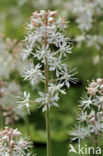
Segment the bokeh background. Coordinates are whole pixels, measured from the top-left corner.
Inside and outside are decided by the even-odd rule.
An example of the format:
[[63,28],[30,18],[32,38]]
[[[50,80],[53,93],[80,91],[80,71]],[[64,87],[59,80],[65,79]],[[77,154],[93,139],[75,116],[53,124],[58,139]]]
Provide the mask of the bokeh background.
[[[75,19],[76,19],[75,15],[72,12],[70,8],[69,10],[70,5],[69,4],[69,0],[65,1],[65,0],[12,0],[0,0],[0,33],[4,34],[6,39],[8,37],[12,39],[16,39],[20,41],[24,39],[25,34],[24,29],[24,24],[32,14],[32,12],[36,10],[45,9],[58,10],[60,15],[65,16],[68,21],[69,21],[68,34],[73,40],[73,44],[72,53],[67,63],[72,67],[76,67],[77,74],[76,76],[80,81],[76,84],[71,84],[70,89],[65,88],[68,94],[61,96],[59,103],[59,108],[52,108],[50,114],[51,125],[52,147],[52,152],[53,156],[68,156],[68,150],[69,142],[71,137],[70,132],[75,125],[77,116],[79,112],[78,103],[79,105],[80,98],[84,91],[87,84],[87,80],[91,80],[103,76],[102,68],[102,64],[99,59],[99,53],[95,46],[87,47],[86,43],[82,43],[79,47],[75,39],[77,36],[82,34]],[[33,141],[35,154],[36,152],[38,156],[46,156],[46,144],[45,121],[45,114],[39,109],[34,104],[31,108],[31,114],[27,115],[25,121],[23,119],[19,119],[14,126],[18,128],[24,135],[29,135]],[[40,88],[42,88],[42,85],[40,83],[36,88],[32,88],[29,82],[23,80],[18,73],[15,72],[11,74],[10,79],[15,78],[18,82],[23,90],[31,91],[32,98],[37,97],[37,93]],[[98,20],[98,26],[99,32],[103,37],[103,13]],[[97,29],[92,29],[89,33],[97,34]],[[103,52],[103,46],[102,44],[101,52]]]

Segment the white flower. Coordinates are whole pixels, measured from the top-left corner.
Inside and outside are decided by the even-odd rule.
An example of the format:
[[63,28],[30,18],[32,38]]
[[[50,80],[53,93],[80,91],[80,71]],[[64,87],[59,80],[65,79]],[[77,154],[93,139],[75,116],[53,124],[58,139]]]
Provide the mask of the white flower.
[[100,121],[95,121],[95,124],[90,124],[89,126],[90,132],[96,134],[97,135],[101,132],[103,132],[103,123],[99,122]]
[[79,42],[83,42],[85,39],[86,38],[82,35],[80,35],[76,37],[76,41]]
[[66,93],[65,91],[61,89],[61,88],[65,85],[61,84],[56,85],[52,83],[49,83],[49,91],[53,96],[55,92],[59,92],[63,94],[67,94]]
[[88,95],[84,94],[84,96],[83,96],[81,101],[80,102],[80,106],[84,108],[82,109],[90,108],[90,105],[94,103],[93,102],[90,96],[89,98]]
[[86,127],[87,128],[81,127],[80,128],[80,124],[78,128],[76,126],[76,130],[71,133],[72,137],[73,136],[75,137],[71,140],[73,141],[77,139],[80,139],[78,140],[83,139],[91,134],[90,133],[90,132],[88,128]]
[[[76,84],[78,80],[78,79],[73,76],[77,73],[73,73],[73,72],[75,69],[72,70],[68,72],[68,69],[67,68],[63,68],[65,69],[63,70],[59,73],[60,77],[60,82],[61,82],[65,85],[69,88],[70,86],[70,82],[72,82]],[[64,82],[62,82],[62,81],[63,81]]]
[[38,98],[34,101],[40,104],[40,106],[43,106],[43,112],[47,110],[47,106],[48,106],[50,110],[51,106],[59,107],[58,106],[58,104],[56,103],[59,99],[58,94],[57,92],[54,96],[51,96],[49,93],[45,94],[41,92],[39,92],[40,98]]
[[[64,35],[59,32],[57,32],[55,31],[57,30],[53,31],[50,33],[49,31],[48,37],[48,41],[51,45],[52,44],[56,45],[56,47],[59,47],[61,42],[63,42],[65,39]],[[54,30],[54,27],[53,28]]]
[[103,36],[97,35],[87,35],[86,38],[87,45],[88,47],[95,46],[97,50],[101,50],[101,47],[103,43]]
[[79,44],[76,46],[81,47],[82,44],[85,40],[85,34],[81,34],[83,35],[78,35],[75,39],[75,41]]
[[51,50],[50,50],[48,45],[47,44],[46,49],[44,45],[42,45],[42,48],[38,47],[39,48],[35,51],[37,52],[32,55],[34,55],[34,59],[35,57],[43,63],[45,64],[45,58],[49,59],[48,60],[48,64],[50,62],[52,62],[52,60],[56,59],[52,56],[56,54],[51,53]]
[[50,66],[49,71],[56,71],[56,75],[58,78],[61,72],[64,68],[67,68],[67,65],[63,63],[62,62],[62,61],[58,59],[55,59],[49,63]]
[[65,41],[59,44],[60,57],[59,55],[60,60],[62,57],[62,56],[66,56],[66,54],[70,54],[71,52],[71,48],[69,44],[67,44],[69,43]]
[[94,98],[95,104],[98,108],[99,111],[101,111],[99,110],[103,108],[103,95],[101,96],[97,96]]
[[42,66],[38,63],[35,67],[33,63],[30,63],[25,70],[23,76],[25,80],[29,80],[28,79],[30,80],[32,85],[34,85],[38,80],[43,79],[44,79],[44,77],[40,69],[41,67]]
[[24,94],[20,96],[16,97],[18,98],[17,103],[20,105],[17,107],[26,107],[28,111],[29,115],[30,113],[30,93],[27,94],[26,90],[25,92],[24,90]]
[[38,50],[37,48],[35,55],[34,53],[34,57],[37,57],[39,61],[40,60],[43,59],[44,61],[46,56],[47,58],[47,56],[50,52],[49,48],[48,50],[48,44],[46,48],[45,47],[43,44],[42,48],[38,47]]
[[22,50],[22,54],[21,54],[24,62],[31,53],[32,51],[32,49],[28,48],[29,49],[24,49]]
[[63,18],[59,17],[56,23],[57,23],[57,25],[60,29],[61,30],[65,30],[63,29],[67,28],[67,21],[66,23],[65,18]]
[[88,116],[90,118],[95,117],[95,112],[92,108],[92,110]]
[[87,112],[84,112],[82,111],[77,120],[79,121],[79,123],[83,122],[87,120]]

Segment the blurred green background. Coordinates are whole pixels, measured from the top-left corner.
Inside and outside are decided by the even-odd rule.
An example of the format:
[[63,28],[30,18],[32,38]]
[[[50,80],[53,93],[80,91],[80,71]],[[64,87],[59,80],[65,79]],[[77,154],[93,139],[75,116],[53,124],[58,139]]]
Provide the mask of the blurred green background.
[[[88,80],[99,77],[99,76],[101,72],[99,63],[95,64],[93,62],[93,58],[94,58],[99,55],[98,54],[97,50],[93,47],[88,49],[84,43],[79,49],[75,43],[72,50],[72,53],[67,63],[71,65],[72,67],[76,67],[77,69],[78,74],[76,76],[79,80],[80,81],[76,84],[78,85],[71,84],[70,90],[66,88],[67,94],[62,96],[62,94],[59,103],[59,108],[52,108],[50,114],[51,125],[52,147],[52,152],[53,156],[67,156],[68,154],[68,149],[70,138],[69,132],[70,132],[76,123],[76,118],[78,114],[79,111],[78,106],[80,98],[83,93]],[[0,0],[0,33],[4,33],[6,37],[9,37],[13,39],[23,40],[25,35],[23,26],[27,19],[31,16],[33,11],[37,9],[43,9],[46,7],[41,5],[37,7],[35,4],[36,4],[36,0],[34,0],[34,4],[29,0],[23,5],[22,5],[17,1],[19,0]],[[21,120],[15,124],[15,128],[16,126],[24,135],[26,134],[30,135],[30,136],[33,141],[35,154],[36,152],[38,156],[46,156],[46,144],[45,121],[45,114],[39,109],[34,105],[33,104],[31,111],[31,115],[26,118],[28,118],[25,122]],[[49,5],[50,9],[55,10],[53,9],[59,10],[59,14],[62,15],[66,15],[67,21],[68,19],[70,25],[68,29],[68,35],[69,35],[73,38],[77,37],[76,36],[81,34],[75,22],[75,17],[70,13],[72,12],[64,11],[62,10],[66,8],[61,5],[65,1],[61,0],[59,4],[59,0],[56,5],[53,6],[50,2]],[[18,76],[17,77],[24,90],[24,89],[28,91],[31,90],[31,86],[28,82],[24,82],[23,79]],[[34,90],[32,90],[32,97],[37,97],[37,91],[42,87],[41,84]],[[102,36],[103,34],[103,21],[102,21],[99,29],[101,33]],[[72,156],[72,154],[69,155]]]

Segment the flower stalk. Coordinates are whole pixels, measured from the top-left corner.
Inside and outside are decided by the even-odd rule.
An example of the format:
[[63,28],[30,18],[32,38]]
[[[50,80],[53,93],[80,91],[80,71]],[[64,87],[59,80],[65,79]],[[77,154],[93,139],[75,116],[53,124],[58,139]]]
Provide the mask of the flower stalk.
[[[71,52],[71,48],[70,39],[65,33],[67,26],[68,28],[67,23],[64,17],[58,17],[58,11],[49,11],[42,10],[39,12],[35,11],[31,17],[30,22],[26,25],[27,35],[25,38],[25,46],[22,52],[23,60],[28,62],[27,66],[24,70],[23,76],[25,80],[30,80],[32,86],[35,87],[38,83],[42,81],[44,84],[45,82],[45,88],[43,92],[39,91],[39,98],[35,99],[35,103],[41,105],[38,107],[43,107],[42,111],[45,112],[46,116],[46,122],[47,144],[47,156],[51,156],[51,147],[50,126],[50,115],[49,117],[51,107],[57,107],[59,106],[57,102],[59,101],[59,94],[66,94],[65,90],[62,88],[65,86],[70,87],[70,81],[76,83],[77,79],[73,76],[75,75],[74,70],[70,70],[67,64],[63,63],[63,60],[68,57],[68,56]],[[30,97],[26,93],[24,97],[21,101],[22,105],[29,107]],[[34,62],[34,59],[38,61]]]
[[96,135],[94,136],[95,140],[95,147],[98,147],[98,135]]
[[[50,134],[50,123],[49,110],[48,103],[46,103],[47,107],[46,116],[46,125],[47,139],[47,156],[50,156],[51,154],[51,145],[50,141],[51,143]],[[48,81],[49,83],[48,76],[48,61],[46,57],[45,58],[45,93],[48,94]],[[47,37],[46,33],[47,33],[45,29],[45,39],[44,37],[45,50],[46,52],[47,42]],[[45,22],[45,26],[49,25],[48,24],[48,13],[46,13]]]

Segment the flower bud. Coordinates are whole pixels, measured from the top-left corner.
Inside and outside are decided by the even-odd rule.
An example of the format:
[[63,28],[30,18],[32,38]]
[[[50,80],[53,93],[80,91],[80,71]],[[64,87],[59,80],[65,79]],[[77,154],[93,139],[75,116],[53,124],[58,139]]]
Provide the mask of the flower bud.
[[2,141],[8,141],[9,140],[8,136],[3,136],[2,139]]
[[54,18],[50,17],[48,20],[48,23],[53,24],[54,22]]
[[90,121],[89,120],[90,124],[94,125],[95,123],[95,117],[92,117]]
[[10,146],[13,147],[15,145],[15,141],[11,140],[10,142]]
[[41,17],[45,16],[46,12],[45,10],[41,10],[39,14],[40,18]]
[[89,85],[92,85],[90,86],[94,88],[98,85],[97,84],[96,82],[93,82]]
[[62,23],[61,24],[65,25],[66,24],[66,20],[65,17],[62,17]]
[[57,16],[58,12],[59,11],[50,11],[50,16],[55,17],[53,16]]
[[100,87],[100,89],[102,89],[103,91],[103,83]]
[[38,27],[39,23],[38,24],[38,20],[34,19],[33,18],[32,23],[34,27]]
[[102,117],[103,116],[103,112],[99,112],[100,117]]
[[39,12],[35,11],[32,16],[35,18],[39,17],[38,16],[38,13]]
[[98,78],[97,81],[97,83],[101,85],[102,83],[103,85],[103,79]]
[[89,94],[92,95],[93,95],[94,91],[94,89],[92,88],[87,88]]

